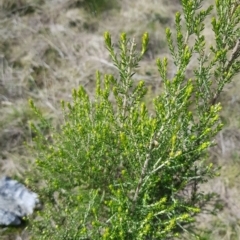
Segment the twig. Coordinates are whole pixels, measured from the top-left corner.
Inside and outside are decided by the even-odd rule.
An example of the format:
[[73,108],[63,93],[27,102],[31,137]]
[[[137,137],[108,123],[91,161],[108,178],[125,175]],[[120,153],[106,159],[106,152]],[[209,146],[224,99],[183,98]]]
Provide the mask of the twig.
[[159,130],[157,134],[151,139],[148,149],[149,151],[146,155],[146,157],[143,168],[142,169],[141,175],[134,195],[132,209],[131,208],[132,212],[135,210],[136,204],[139,194],[140,189],[143,183],[143,180],[146,174],[149,162],[151,158],[151,153],[153,149],[154,149],[156,145],[155,143],[157,138],[160,136],[161,130]]
[[[240,39],[238,39],[236,43],[234,48],[233,48],[231,56],[226,67],[225,71],[228,72],[230,68],[237,57],[238,58],[240,55]],[[211,101],[211,105],[217,104],[216,103],[216,102],[219,96],[221,91],[217,91]]]

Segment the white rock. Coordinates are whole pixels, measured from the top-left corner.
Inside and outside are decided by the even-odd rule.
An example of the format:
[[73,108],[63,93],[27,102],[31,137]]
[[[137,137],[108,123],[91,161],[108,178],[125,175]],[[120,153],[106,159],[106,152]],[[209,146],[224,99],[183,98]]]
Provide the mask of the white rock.
[[15,225],[21,225],[21,219],[25,216],[32,214],[35,208],[39,203],[38,195],[35,193],[29,190],[22,184],[8,177],[4,177],[0,179],[0,225],[6,225],[4,226]]

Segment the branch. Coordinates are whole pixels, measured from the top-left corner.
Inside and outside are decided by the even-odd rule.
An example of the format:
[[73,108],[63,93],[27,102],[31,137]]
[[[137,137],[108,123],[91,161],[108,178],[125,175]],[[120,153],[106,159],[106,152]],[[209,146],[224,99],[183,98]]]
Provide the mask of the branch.
[[[240,39],[238,39],[236,43],[234,48],[233,48],[231,56],[226,67],[226,70],[225,70],[227,73],[234,62],[240,55]],[[216,102],[221,92],[221,91],[218,90],[214,95],[214,96],[211,101],[211,105],[217,104],[216,103]]]
[[139,194],[140,189],[143,183],[143,180],[146,174],[149,162],[151,158],[151,154],[152,150],[156,147],[156,143],[158,143],[156,139],[158,139],[160,135],[161,130],[159,130],[155,137],[153,136],[152,140],[150,142],[148,149],[149,152],[146,154],[146,158],[144,164],[137,187],[135,191],[134,197],[133,200],[132,213],[135,210],[136,204]]

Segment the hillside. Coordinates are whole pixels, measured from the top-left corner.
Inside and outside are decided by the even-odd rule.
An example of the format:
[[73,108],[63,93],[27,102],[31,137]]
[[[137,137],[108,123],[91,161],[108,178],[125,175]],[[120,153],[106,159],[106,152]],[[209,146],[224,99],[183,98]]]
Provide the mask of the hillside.
[[[28,99],[32,98],[56,127],[61,122],[60,99],[71,100],[71,92],[73,88],[83,85],[93,94],[96,70],[105,73],[114,73],[115,69],[109,58],[108,53],[104,46],[103,35],[105,31],[109,31],[116,43],[120,32],[124,31],[131,37],[135,38],[136,42],[140,42],[142,33],[147,31],[150,36],[150,42],[149,49],[135,77],[137,79],[144,79],[147,83],[151,94],[158,94],[161,90],[161,82],[155,62],[157,57],[169,56],[165,39],[165,30],[167,26],[173,29],[175,12],[181,10],[180,1],[176,0],[151,0],[147,1],[141,0],[134,1],[124,0],[101,1],[67,0],[0,0],[0,168],[1,166],[0,177],[4,175],[14,176],[24,181],[27,177],[24,172],[30,168],[34,161],[34,155],[30,155],[25,143],[31,143],[32,133],[29,126],[29,121],[38,122],[28,107]],[[203,187],[204,190],[216,191],[220,196],[223,209],[217,216],[203,215],[199,217],[199,226],[208,231],[204,239],[211,239],[236,240],[240,238],[240,122],[239,114],[240,110],[240,83],[237,76],[224,92],[220,100],[223,106],[222,117],[225,126],[216,139],[217,144],[210,152],[210,160],[217,166],[221,166],[219,177],[212,180]],[[0,229],[0,239],[28,239],[27,231],[23,229],[18,229],[12,233],[5,229]],[[210,20],[206,25],[205,31],[211,45],[212,40]],[[194,66],[194,61],[188,71],[190,77]],[[174,67],[173,66],[169,73],[170,77],[174,75]],[[214,1],[204,1],[208,4]]]

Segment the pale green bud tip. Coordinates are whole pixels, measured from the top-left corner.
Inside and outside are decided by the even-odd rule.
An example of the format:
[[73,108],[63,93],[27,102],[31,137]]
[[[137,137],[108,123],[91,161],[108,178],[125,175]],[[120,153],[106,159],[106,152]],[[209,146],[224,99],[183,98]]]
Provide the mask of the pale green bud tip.
[[143,34],[142,40],[143,44],[147,45],[149,41],[149,34],[147,32]]
[[100,72],[98,71],[96,71],[96,79],[99,80],[100,78]]
[[143,34],[142,39],[142,54],[144,54],[146,52],[148,43],[149,43],[149,35],[147,32]]
[[61,100],[61,104],[62,108],[65,108],[65,101],[63,100]]
[[105,32],[104,35],[105,42],[107,46],[111,46],[111,36],[109,32]]
[[30,106],[33,107],[34,105],[33,100],[32,99],[28,99],[30,100],[28,101]]
[[76,89],[72,89],[72,95],[75,96],[77,95],[77,90]]
[[177,12],[175,16],[176,16],[176,19],[180,19],[181,15],[180,12]]
[[166,30],[165,31],[167,36],[171,36],[171,32],[170,28],[166,28]]
[[122,43],[123,42],[126,42],[127,37],[126,33],[122,33],[120,38],[121,38]]
[[216,23],[216,19],[217,18],[213,17],[212,16],[211,23],[215,25]]
[[163,59],[163,62],[164,66],[167,66],[168,62],[168,60],[165,56]]

